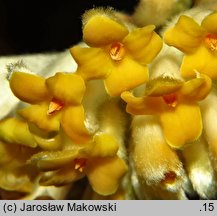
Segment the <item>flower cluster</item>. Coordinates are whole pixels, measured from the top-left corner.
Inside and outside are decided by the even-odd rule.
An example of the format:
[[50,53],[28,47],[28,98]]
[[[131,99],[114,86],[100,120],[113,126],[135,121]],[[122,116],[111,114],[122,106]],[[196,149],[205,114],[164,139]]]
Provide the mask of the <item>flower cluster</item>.
[[[100,8],[87,11],[83,16],[83,39],[86,45],[76,45],[69,50],[77,65],[77,70],[70,73],[59,72],[48,78],[20,71],[13,71],[8,79],[12,93],[23,102],[23,108],[17,111],[18,117],[7,118],[0,121],[0,149],[2,156],[0,160],[1,167],[0,188],[7,191],[31,193],[37,183],[44,186],[58,186],[65,185],[86,177],[93,190],[97,193],[104,196],[120,192],[124,177],[132,168],[131,178],[127,178],[127,184],[133,184],[135,191],[138,189],[133,179],[134,174],[141,180],[140,185],[147,187],[156,186],[157,190],[164,190],[166,186],[167,191],[180,192],[188,178],[182,162],[177,153],[182,152],[186,165],[189,158],[189,153],[196,143],[200,149],[204,128],[211,141],[212,148],[216,149],[216,141],[206,120],[209,115],[208,111],[203,115],[201,110],[208,110],[207,106],[214,90],[211,82],[217,78],[217,29],[215,25],[217,18],[217,13],[209,14],[202,22],[200,27],[192,18],[181,15],[176,25],[165,32],[163,40],[155,31],[155,26],[151,25],[139,28],[123,23],[113,10]],[[155,59],[162,49],[163,41],[167,44],[175,47],[185,54],[180,68],[181,72],[178,78],[169,73],[152,78],[152,71],[149,66]],[[125,140],[130,117],[121,107],[126,104],[126,112],[132,115],[131,136],[129,143]],[[105,91],[104,97],[91,100],[91,94]],[[95,93],[90,86],[93,80],[104,83],[95,88]],[[127,148],[127,142],[129,146],[129,152]],[[142,193],[140,189],[137,195]]]

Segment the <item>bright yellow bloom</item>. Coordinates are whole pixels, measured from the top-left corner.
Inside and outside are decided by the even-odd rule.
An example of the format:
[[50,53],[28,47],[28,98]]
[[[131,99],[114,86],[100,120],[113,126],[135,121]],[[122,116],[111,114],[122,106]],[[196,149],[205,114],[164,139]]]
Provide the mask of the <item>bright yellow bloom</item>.
[[91,137],[89,132],[85,126],[85,115],[83,107],[81,103],[86,88],[83,80],[80,76],[70,73],[57,73],[53,76],[46,79],[42,77],[36,75],[19,72],[14,72],[10,79],[10,86],[13,93],[21,100],[28,103],[31,103],[32,105],[17,112],[30,123],[34,124],[39,128],[47,132],[59,131],[61,125],[64,131],[70,138],[76,142],[81,143],[88,141]]
[[155,26],[151,25],[142,28],[138,28],[130,32],[118,19],[115,15],[113,11],[99,9],[87,11],[83,18],[83,39],[89,47],[85,47],[75,46],[70,49],[72,55],[78,65],[77,73],[82,76],[84,80],[97,79],[103,79],[104,81],[105,87],[109,95],[114,96],[118,96],[124,91],[132,89],[139,85],[148,81],[148,69],[146,65],[152,61],[162,48],[162,39],[154,32]]
[[204,99],[210,91],[212,82],[208,76],[198,74],[198,77],[188,81],[184,82],[165,77],[155,79],[151,81],[147,84],[146,92],[144,97],[135,97],[129,92],[124,92],[121,96],[123,100],[127,102],[127,112],[136,115],[159,115],[160,121],[163,129],[164,135],[168,143],[171,147],[178,148],[182,148],[184,144],[192,142],[198,139],[201,134],[202,130],[202,126],[201,113],[197,101]]
[[92,188],[98,193],[104,195],[109,195],[114,193],[118,188],[120,182],[123,176],[127,172],[127,167],[125,163],[122,159],[117,156],[117,152],[119,147],[117,143],[112,136],[104,134],[98,134],[93,137],[93,140],[85,145],[73,145],[61,151],[43,151],[33,156],[30,161],[37,166],[40,170],[44,171],[44,174],[40,180],[41,185],[54,185],[58,186],[70,183],[82,178],[86,175]]
[[164,40],[167,44],[175,47],[185,53],[181,67],[181,73],[183,77],[193,77],[196,71],[198,71],[209,76],[213,79],[217,79],[217,29],[216,25],[217,19],[217,13],[213,13],[204,18],[200,25],[193,20],[193,19],[189,17],[184,15],[180,16],[179,20],[173,28],[166,31],[164,36]]

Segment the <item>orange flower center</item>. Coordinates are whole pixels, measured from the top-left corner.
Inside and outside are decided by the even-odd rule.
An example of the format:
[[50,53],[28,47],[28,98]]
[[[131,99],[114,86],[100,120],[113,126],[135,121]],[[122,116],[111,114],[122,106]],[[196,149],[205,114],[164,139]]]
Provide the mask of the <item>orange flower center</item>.
[[172,171],[169,172],[164,174],[164,180],[163,178],[162,183],[169,184],[175,183],[173,182],[175,181],[177,177],[176,173],[175,173]]
[[86,165],[86,163],[87,159],[83,158],[78,158],[74,160],[75,164],[75,165],[74,169],[80,171],[78,172],[83,172]]
[[205,42],[206,46],[212,51],[217,51],[217,35],[215,34],[210,34],[206,35],[206,36],[204,40],[205,40]]
[[176,108],[177,102],[177,95],[175,94],[167,94],[169,95],[164,95],[163,98],[165,103],[169,106],[174,108],[175,106]]
[[64,106],[64,103],[63,102],[58,100],[54,98],[53,98],[50,103],[48,109],[47,114],[50,115],[57,111],[61,110]]
[[113,60],[118,61],[122,60],[125,54],[125,50],[123,44],[119,42],[116,42],[112,44],[110,50],[110,55]]

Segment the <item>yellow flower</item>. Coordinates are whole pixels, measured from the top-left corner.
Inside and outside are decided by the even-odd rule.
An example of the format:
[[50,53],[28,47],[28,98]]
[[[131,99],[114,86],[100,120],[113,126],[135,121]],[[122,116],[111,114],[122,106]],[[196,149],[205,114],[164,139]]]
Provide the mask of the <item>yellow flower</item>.
[[183,77],[193,77],[196,71],[198,71],[209,76],[213,79],[217,79],[217,30],[216,26],[217,18],[217,13],[212,13],[203,19],[200,25],[191,18],[187,16],[183,15],[178,19],[178,21],[174,27],[165,32],[164,40],[167,44],[175,47],[185,53],[181,67],[181,73]]
[[85,13],[83,19],[83,39],[89,47],[85,47],[75,46],[70,49],[72,55],[78,65],[77,73],[82,76],[84,80],[97,79],[103,79],[104,81],[105,87],[109,95],[114,96],[118,96],[124,91],[135,88],[137,86],[148,81],[148,69],[146,65],[152,61],[162,48],[162,39],[154,32],[155,26],[151,25],[141,28],[137,28],[130,32],[118,19],[111,10],[95,9],[97,10],[91,10]]
[[30,123],[35,124],[38,128],[43,130],[47,132],[59,131],[61,125],[64,131],[70,138],[76,142],[81,143],[85,142],[91,138],[89,131],[85,128],[85,115],[83,107],[81,103],[86,88],[83,80],[80,76],[70,73],[57,73],[53,76],[46,79],[42,77],[36,75],[19,72],[14,72],[10,79],[10,86],[12,91],[16,97],[25,102],[33,104],[28,107],[18,111],[19,114]]
[[127,166],[123,160],[117,156],[117,152],[119,147],[117,143],[112,136],[104,134],[98,134],[93,137],[93,140],[85,145],[71,145],[70,148],[67,148],[61,151],[44,151],[34,155],[30,161],[34,164],[41,170],[45,173],[40,180],[40,184],[45,185],[55,185],[57,186],[64,185],[82,178],[86,175],[92,188],[98,193],[104,195],[109,195],[115,193],[123,176],[127,170]]
[[187,143],[193,142],[198,139],[201,134],[202,130],[202,125],[201,114],[199,106],[196,101],[202,100],[206,97],[209,92],[211,88],[211,81],[209,77],[198,73],[198,77],[188,81],[184,82],[165,77],[161,77],[154,79],[147,84],[146,92],[144,97],[137,97],[133,96],[131,92],[124,92],[121,96],[123,100],[127,102],[127,112],[136,115],[159,115],[160,120],[163,130],[165,138],[170,146],[174,148],[181,148]]

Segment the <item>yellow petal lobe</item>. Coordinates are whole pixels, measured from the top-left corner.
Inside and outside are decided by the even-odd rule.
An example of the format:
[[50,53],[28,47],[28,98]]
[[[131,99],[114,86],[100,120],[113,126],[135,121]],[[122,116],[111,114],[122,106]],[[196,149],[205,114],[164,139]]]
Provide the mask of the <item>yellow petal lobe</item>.
[[145,27],[136,29],[131,32],[124,38],[123,43],[127,50],[134,59],[140,63],[144,65],[145,65],[151,62],[157,55],[160,51],[162,47],[163,43],[162,40],[159,35],[154,32],[155,26],[151,25]]
[[217,78],[217,69],[216,71],[217,66],[216,55],[212,55],[214,54],[204,46],[200,46],[197,51],[193,54],[187,55],[183,58],[183,61],[181,67],[181,74],[182,76],[187,78],[191,77],[195,77],[195,71],[197,71],[200,73],[208,75],[210,78],[216,80]]
[[94,191],[102,195],[109,195],[115,193],[117,190],[122,177],[123,177],[127,170],[127,166],[123,160],[117,157],[111,157],[113,158],[107,157],[109,158],[98,158],[94,159],[88,167],[87,171],[86,171],[89,182],[91,185]]
[[87,155],[91,157],[107,157],[116,155],[117,151],[118,151],[119,147],[118,143],[115,138],[110,135],[102,133],[94,135],[93,140],[90,144],[88,144],[89,146],[84,148],[83,153],[85,155]]
[[104,15],[96,15],[94,16],[93,16],[87,21],[83,27],[83,38],[86,43],[90,46],[95,47],[101,47],[112,43],[118,41],[122,41],[122,40],[128,33],[128,31],[126,27]]
[[20,72],[13,72],[9,82],[10,82],[10,87],[15,96],[19,98],[21,100],[25,102],[33,104],[36,103],[40,102],[49,98],[49,94],[46,87],[44,78],[36,75]]
[[185,100],[189,100],[190,101],[194,100],[195,101],[202,100],[208,95],[211,90],[212,85],[212,81],[208,76],[203,74],[199,74],[198,77],[199,78],[192,79],[184,83],[184,84],[180,90],[179,93],[183,95]]
[[107,91],[109,95],[114,96],[118,96],[124,91],[126,91],[134,88],[148,81],[149,76],[148,73],[148,68],[145,66],[143,66],[126,56],[123,60],[117,63],[115,63],[114,62],[115,66],[110,74],[105,78],[104,83]]
[[193,142],[198,139],[201,134],[202,130],[202,122],[200,110],[199,106],[196,104],[185,104],[181,103],[176,106],[176,108],[164,112],[160,114],[160,119],[166,140],[169,145],[174,148],[179,149],[183,147],[186,144]]
[[59,124],[60,118],[60,113],[58,113],[58,112],[51,115],[48,115],[47,113],[49,105],[46,103],[42,103],[37,105],[32,105],[28,107],[18,111],[19,114],[30,123],[34,123],[37,127],[48,132],[53,131],[57,131],[59,130],[60,122]]
[[207,32],[214,34],[217,34],[217,29],[216,25],[217,19],[217,13],[215,12],[211,14],[204,18],[204,19],[201,24],[201,26],[207,30]]
[[197,48],[201,44],[203,36],[205,32],[205,30],[198,25],[193,19],[187,16],[183,15],[179,17],[178,21],[175,26],[171,29],[167,30],[164,35],[164,40],[168,45],[173,46],[186,53],[193,53]]
[[58,100],[69,104],[78,105],[81,103],[86,87],[85,86],[84,80],[79,76],[75,74],[69,73],[57,73],[52,77],[51,77],[46,80],[46,84],[48,89],[54,98]]
[[63,140],[62,140],[60,135],[58,133],[57,135],[51,138],[46,138],[48,139],[35,135],[33,135],[36,142],[40,148],[44,149],[45,150],[58,150],[62,148],[62,146]]
[[112,67],[111,62],[110,64],[111,58],[110,60],[109,52],[108,54],[101,49],[99,48],[90,48],[77,46],[73,46],[70,50],[72,57],[74,58],[78,65],[77,74],[81,76],[84,80],[99,79],[103,78],[108,74]]
[[63,112],[61,120],[61,125],[63,128],[65,132],[74,142],[79,143],[85,143],[89,141],[92,137],[92,136],[89,132],[85,126],[85,115],[84,111],[83,106],[71,106],[66,109]]
[[151,115],[158,114],[164,111],[167,107],[165,103],[163,103],[163,101],[162,97],[135,97],[132,93],[128,92],[124,92],[121,94],[121,98],[127,103],[126,111],[131,114],[136,115]]

